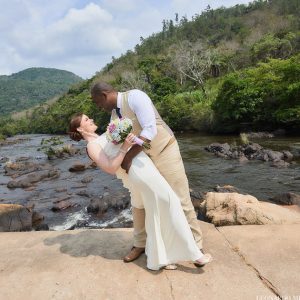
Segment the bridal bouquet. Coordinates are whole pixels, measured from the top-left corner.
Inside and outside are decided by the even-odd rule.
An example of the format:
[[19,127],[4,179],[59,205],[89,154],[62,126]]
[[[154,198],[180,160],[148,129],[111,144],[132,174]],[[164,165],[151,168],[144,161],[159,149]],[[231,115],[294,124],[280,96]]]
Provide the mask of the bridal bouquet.
[[[128,118],[119,118],[114,120],[108,124],[106,132],[106,139],[116,145],[124,142],[127,136],[132,130],[132,121]],[[135,141],[138,145],[142,146],[146,149],[150,149],[151,148],[150,144],[137,137],[135,137]]]

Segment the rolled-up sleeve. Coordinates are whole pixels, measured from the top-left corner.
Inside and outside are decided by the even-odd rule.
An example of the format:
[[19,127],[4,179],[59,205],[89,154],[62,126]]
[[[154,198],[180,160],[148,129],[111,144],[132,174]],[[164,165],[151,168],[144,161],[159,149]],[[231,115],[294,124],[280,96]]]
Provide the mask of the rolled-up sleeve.
[[136,89],[130,91],[128,99],[128,103],[133,112],[135,113],[140,124],[142,128],[140,135],[141,136],[149,140],[153,140],[157,133],[156,120],[155,113],[153,108],[153,104],[151,100],[147,94],[142,91]]

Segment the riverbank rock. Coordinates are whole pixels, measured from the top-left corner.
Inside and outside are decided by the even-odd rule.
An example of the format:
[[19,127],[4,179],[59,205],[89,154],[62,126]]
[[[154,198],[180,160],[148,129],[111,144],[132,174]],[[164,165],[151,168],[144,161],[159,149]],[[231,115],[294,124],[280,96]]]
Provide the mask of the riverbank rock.
[[202,211],[210,222],[217,226],[236,225],[249,225],[278,224],[287,224],[300,223],[300,214],[289,210],[275,204],[258,201],[253,195],[244,195],[236,193],[223,193],[207,192],[205,198],[205,199],[201,205]]
[[0,232],[11,231],[28,231],[32,230],[32,210],[21,205],[17,204],[0,204]]
[[52,169],[48,170],[39,171],[26,175],[27,176],[18,180],[13,180],[8,182],[7,187],[11,189],[18,188],[28,188],[32,186],[34,184],[43,180],[47,180],[57,178],[60,176],[60,172],[58,169],[50,168]]
[[274,202],[278,204],[285,205],[298,205],[300,208],[300,195],[292,192],[289,192],[285,193],[279,194],[273,197],[269,198],[272,202]]
[[236,146],[231,146],[227,143],[222,144],[218,143],[213,143],[203,148],[207,151],[215,154],[216,156],[228,159],[237,159],[241,162],[246,162],[249,160],[260,160],[268,162],[269,161],[271,162],[271,166],[278,167],[285,167],[289,166],[289,162],[291,162],[293,158],[293,154],[287,150],[281,151],[283,152],[278,151],[274,151],[270,149],[264,149],[260,144],[250,142],[250,143],[242,145]]

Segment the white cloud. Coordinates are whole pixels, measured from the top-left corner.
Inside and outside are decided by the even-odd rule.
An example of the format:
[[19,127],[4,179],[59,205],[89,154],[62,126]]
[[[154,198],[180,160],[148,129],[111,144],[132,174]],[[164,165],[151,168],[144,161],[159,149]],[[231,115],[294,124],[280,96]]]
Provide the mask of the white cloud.
[[[31,19],[20,26],[16,26],[10,31],[10,35],[6,37],[9,45],[4,49],[4,53],[8,58],[11,64],[22,65],[26,67],[30,63],[45,65],[51,63],[54,65],[64,65],[64,60],[73,61],[82,61],[87,62],[89,57],[101,56],[110,57],[120,52],[124,49],[126,41],[129,35],[129,31],[124,28],[115,26],[113,17],[110,13],[94,3],[89,3],[83,9],[72,8],[60,19],[46,26],[42,26],[38,17]],[[0,71],[2,74],[8,69],[5,65],[5,61],[0,61]],[[80,72],[79,74],[85,76],[89,76],[92,72],[91,71],[84,73]],[[32,10],[29,14],[27,10],[28,15],[32,15]],[[94,65],[88,63],[91,67]]]
[[162,29],[162,19],[174,19],[175,13],[179,13],[180,17],[186,14],[189,18],[196,13],[200,13],[209,3],[213,9],[222,5],[229,6],[239,3],[248,3],[246,0],[203,1],[181,0],[92,0],[54,0],[50,1],[32,0],[0,0],[1,11],[0,26],[0,74],[10,74],[26,68],[36,66],[66,69],[86,78],[91,76],[109,62],[112,56],[116,57],[134,47],[139,41],[140,36],[146,37]]

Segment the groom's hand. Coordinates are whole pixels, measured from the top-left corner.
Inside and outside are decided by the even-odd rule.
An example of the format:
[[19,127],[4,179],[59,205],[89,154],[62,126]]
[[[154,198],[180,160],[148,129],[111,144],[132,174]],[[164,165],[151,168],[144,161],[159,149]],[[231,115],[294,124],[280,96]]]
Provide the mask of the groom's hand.
[[132,163],[133,158],[144,149],[140,146],[136,144],[137,145],[133,145],[130,150],[129,150],[125,156],[121,165],[122,168],[128,173]]

